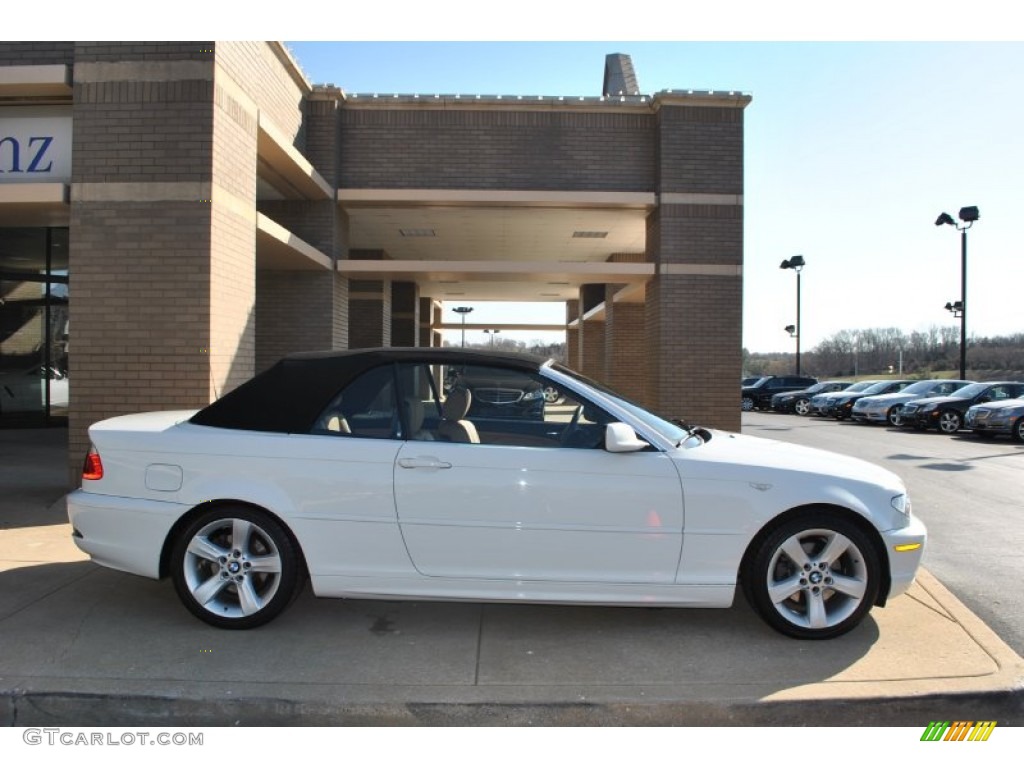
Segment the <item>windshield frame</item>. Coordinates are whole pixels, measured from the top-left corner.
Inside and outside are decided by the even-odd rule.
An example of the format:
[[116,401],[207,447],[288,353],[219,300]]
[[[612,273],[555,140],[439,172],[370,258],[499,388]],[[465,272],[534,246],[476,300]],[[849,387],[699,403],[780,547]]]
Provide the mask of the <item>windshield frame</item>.
[[[571,383],[583,387],[583,392],[575,392],[592,400],[602,400],[598,404],[610,410],[619,417],[628,416],[628,422],[635,430],[638,422],[642,427],[641,432],[643,437],[660,449],[665,450],[678,447],[679,443],[689,435],[688,430],[654,413],[605,385],[573,370],[556,361],[548,361],[540,370],[541,375],[552,373],[568,379]],[[648,432],[658,436],[659,440],[652,440]]]

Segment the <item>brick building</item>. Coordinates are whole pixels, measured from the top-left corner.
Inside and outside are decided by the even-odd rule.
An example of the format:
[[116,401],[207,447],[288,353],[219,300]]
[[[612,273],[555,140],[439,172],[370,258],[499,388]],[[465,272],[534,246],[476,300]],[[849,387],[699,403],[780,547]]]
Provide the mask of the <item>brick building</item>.
[[743,112],[751,97],[736,93],[677,91],[640,95],[628,56],[608,56],[602,95],[561,98],[464,94],[349,94],[331,86],[312,86],[282,44],[265,42],[67,43],[0,42],[0,426],[68,417],[72,456],[84,453],[89,423],[121,412],[202,406],[286,354],[296,350],[439,344],[442,301],[563,301],[571,365],[664,412],[738,430],[737,382],[741,365],[743,189]]

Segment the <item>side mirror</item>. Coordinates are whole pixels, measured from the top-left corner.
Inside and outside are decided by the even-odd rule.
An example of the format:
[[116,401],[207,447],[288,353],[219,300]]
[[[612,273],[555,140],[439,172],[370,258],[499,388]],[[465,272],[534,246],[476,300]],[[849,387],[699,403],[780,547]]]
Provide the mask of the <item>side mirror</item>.
[[619,422],[607,424],[605,432],[605,450],[614,453],[636,452],[649,447],[649,443],[638,438],[635,432],[629,425]]

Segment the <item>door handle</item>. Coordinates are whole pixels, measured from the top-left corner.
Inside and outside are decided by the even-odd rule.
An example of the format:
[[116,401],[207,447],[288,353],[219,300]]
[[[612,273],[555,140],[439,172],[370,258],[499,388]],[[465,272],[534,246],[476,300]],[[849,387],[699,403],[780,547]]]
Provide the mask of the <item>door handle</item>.
[[432,457],[418,457],[416,458],[404,458],[399,460],[398,463],[401,467],[411,469],[421,468],[426,469],[448,469],[452,467],[451,463],[439,460]]

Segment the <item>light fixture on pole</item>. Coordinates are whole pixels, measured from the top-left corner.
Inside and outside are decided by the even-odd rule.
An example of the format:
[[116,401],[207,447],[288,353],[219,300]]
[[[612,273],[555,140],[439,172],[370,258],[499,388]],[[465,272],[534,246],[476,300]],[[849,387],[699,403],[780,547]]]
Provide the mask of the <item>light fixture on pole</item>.
[[966,348],[967,344],[966,333],[967,261],[967,231],[979,217],[979,210],[977,206],[969,206],[960,209],[958,216],[962,224],[958,224],[948,213],[942,212],[935,222],[935,226],[948,225],[954,226],[961,234],[961,296],[959,301],[947,303],[945,308],[961,320],[959,373],[961,381],[966,378]]
[[490,335],[490,347],[494,347],[495,335],[500,333],[500,329],[484,329],[484,333]]
[[462,320],[461,347],[465,347],[465,329],[466,315],[473,311],[473,307],[461,306],[452,309],[461,316]]
[[783,261],[780,265],[780,269],[792,269],[796,274],[797,279],[796,308],[796,326],[788,326],[784,329],[796,340],[796,349],[795,372],[798,377],[801,373],[800,356],[800,336],[802,328],[801,323],[801,289],[800,274],[802,269],[805,265],[805,261],[803,255],[797,255]]

